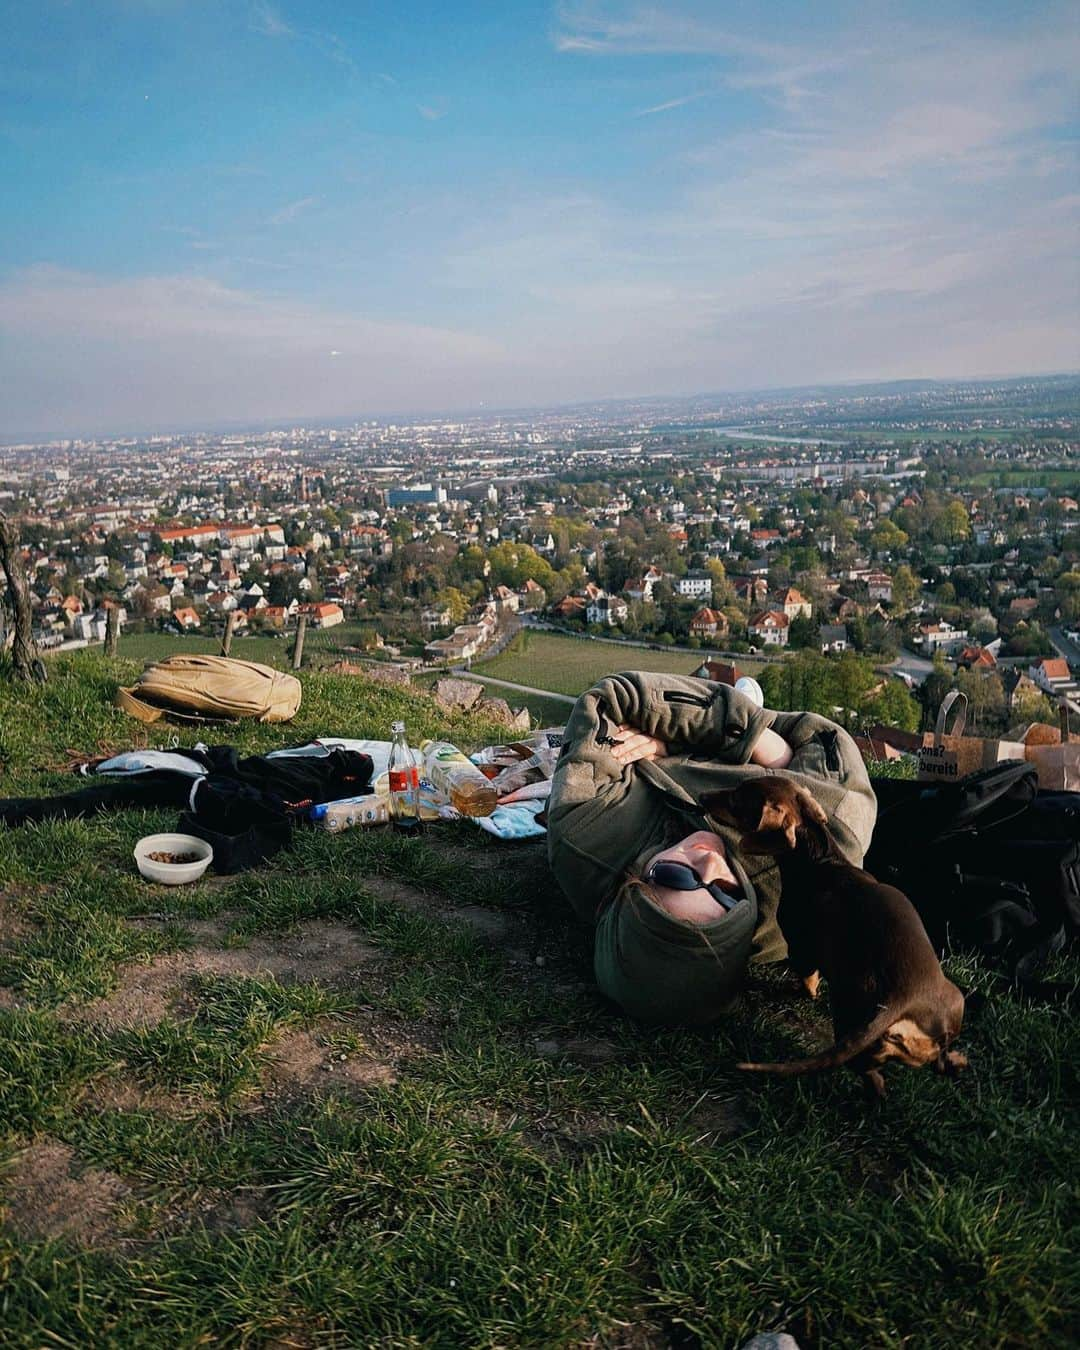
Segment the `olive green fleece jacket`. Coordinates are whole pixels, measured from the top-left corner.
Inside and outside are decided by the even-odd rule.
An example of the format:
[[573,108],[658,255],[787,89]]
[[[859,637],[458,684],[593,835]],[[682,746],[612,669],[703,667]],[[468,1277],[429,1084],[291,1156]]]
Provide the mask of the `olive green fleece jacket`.
[[[737,832],[708,818],[696,803],[702,794],[733,788],[751,775],[780,774],[807,788],[826,811],[839,847],[851,862],[860,866],[876,820],[876,801],[864,763],[851,737],[841,727],[813,713],[783,713],[760,709],[735,689],[703,679],[630,671],[605,678],[579,698],[569,718],[562,755],[554,774],[547,815],[549,860],[554,874],[580,919],[595,923],[628,875],[639,875],[649,857],[695,830],[707,828],[719,833],[747,876],[758,911],[751,960],[772,962],[786,956],[786,945],[775,921],[780,885],[778,868],[772,858],[739,856]],[[623,767],[612,755],[607,739],[622,722],[664,741],[668,756]],[[769,726],[793,747],[793,761],[783,770],[766,769],[748,762],[756,739]]]

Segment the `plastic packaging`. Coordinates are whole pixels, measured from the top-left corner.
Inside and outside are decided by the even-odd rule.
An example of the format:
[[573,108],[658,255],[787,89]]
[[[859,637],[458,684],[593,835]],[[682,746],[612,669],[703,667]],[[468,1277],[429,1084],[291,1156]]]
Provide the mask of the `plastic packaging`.
[[451,806],[462,815],[474,817],[489,817],[497,806],[498,796],[496,789],[475,764],[451,743],[426,740],[421,743],[425,775],[436,790],[445,794]]
[[364,795],[318,804],[311,808],[310,819],[317,827],[330,831],[339,831],[357,826],[384,824],[390,820],[389,798],[373,793]]
[[396,830],[410,834],[420,833],[422,826],[419,802],[419,767],[414,753],[406,739],[404,721],[395,721],[392,725],[393,740],[389,760],[389,811],[391,823]]

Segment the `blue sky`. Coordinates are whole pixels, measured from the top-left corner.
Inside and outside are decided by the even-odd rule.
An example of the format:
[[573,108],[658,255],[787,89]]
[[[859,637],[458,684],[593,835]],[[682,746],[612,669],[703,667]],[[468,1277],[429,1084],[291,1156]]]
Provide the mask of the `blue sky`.
[[1068,4],[934,3],[621,3],[436,3],[303,0],[0,0],[0,165],[7,203],[0,239],[0,417],[5,431],[30,434],[496,406],[890,377],[1019,374],[1080,367],[1076,70],[1080,69],[1080,9]]

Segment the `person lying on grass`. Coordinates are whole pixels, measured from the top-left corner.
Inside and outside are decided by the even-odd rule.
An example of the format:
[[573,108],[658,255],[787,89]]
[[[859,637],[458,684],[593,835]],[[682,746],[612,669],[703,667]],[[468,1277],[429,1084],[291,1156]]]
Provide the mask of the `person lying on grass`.
[[633,671],[604,678],[578,699],[569,720],[548,806],[548,850],[552,871],[578,916],[595,926],[595,972],[600,989],[634,1018],[656,1025],[701,1025],[717,1019],[739,990],[749,962],[782,961],[787,949],[776,919],[781,883],[775,858],[761,856],[739,857],[737,832],[708,818],[697,803],[704,794],[733,788],[750,776],[780,772],[807,789],[827,812],[830,828],[846,858],[860,866],[876,820],[876,801],[863,760],[848,733],[818,714],[763,710],[733,687],[693,678]]

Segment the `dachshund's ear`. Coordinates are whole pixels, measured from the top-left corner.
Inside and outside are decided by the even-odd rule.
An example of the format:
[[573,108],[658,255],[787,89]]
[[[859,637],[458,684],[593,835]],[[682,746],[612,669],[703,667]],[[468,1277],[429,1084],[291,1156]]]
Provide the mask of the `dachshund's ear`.
[[786,851],[794,850],[796,846],[796,831],[799,821],[791,810],[785,804],[767,801],[763,805],[757,829],[741,839],[740,846],[743,851],[750,854],[764,854],[776,856]]
[[738,825],[734,812],[734,798],[738,788],[707,793],[700,797],[699,804],[703,811],[719,823],[730,825]]

